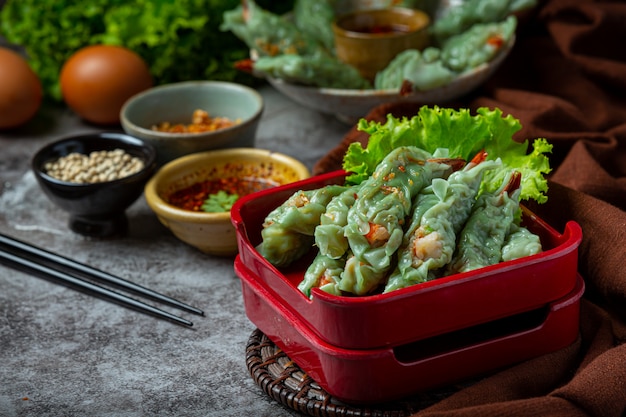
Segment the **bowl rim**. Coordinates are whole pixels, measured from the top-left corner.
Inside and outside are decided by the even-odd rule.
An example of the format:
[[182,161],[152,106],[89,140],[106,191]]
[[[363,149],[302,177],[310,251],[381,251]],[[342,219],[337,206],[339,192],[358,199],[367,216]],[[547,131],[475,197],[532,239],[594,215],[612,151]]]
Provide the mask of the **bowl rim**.
[[[151,174],[156,167],[156,161],[157,155],[156,148],[151,144],[146,142],[141,139],[122,132],[92,132],[65,136],[60,139],[50,142],[37,150],[31,159],[31,168],[37,177],[57,187],[66,187],[74,189],[93,190],[107,187],[138,179]],[[47,161],[46,155],[50,155],[54,148],[64,143],[73,141],[84,142],[95,138],[114,141],[124,145],[118,147],[127,152],[127,145],[137,148],[141,148],[147,150],[147,157],[141,157],[144,163],[144,167],[139,171],[130,175],[110,181],[90,183],[77,183],[60,180],[46,173],[43,168],[43,163]]]
[[[234,130],[259,118],[263,112],[265,106],[263,98],[259,92],[252,88],[243,84],[225,81],[196,80],[185,81],[165,84],[156,86],[135,94],[125,101],[120,110],[120,123],[124,129],[128,128],[133,129],[143,135],[149,135],[161,139],[192,138],[226,132]],[[175,90],[183,87],[193,87],[197,87],[208,86],[233,88],[250,95],[258,106],[254,113],[246,118],[242,118],[240,122],[231,126],[208,132],[178,133],[160,132],[143,127],[130,120],[127,116],[128,108],[135,103],[140,100],[167,90]]]
[[144,197],[148,205],[157,215],[166,217],[170,220],[181,221],[193,223],[218,223],[226,220],[230,221],[230,211],[216,213],[206,212],[198,212],[182,209],[167,203],[157,192],[158,184],[171,173],[190,163],[209,157],[218,160],[225,155],[232,156],[239,156],[249,160],[251,156],[259,156],[279,161],[292,166],[302,179],[311,177],[311,173],[304,163],[291,156],[278,152],[265,149],[240,147],[203,151],[190,154],[174,159],[163,166],[149,179],[144,188]]

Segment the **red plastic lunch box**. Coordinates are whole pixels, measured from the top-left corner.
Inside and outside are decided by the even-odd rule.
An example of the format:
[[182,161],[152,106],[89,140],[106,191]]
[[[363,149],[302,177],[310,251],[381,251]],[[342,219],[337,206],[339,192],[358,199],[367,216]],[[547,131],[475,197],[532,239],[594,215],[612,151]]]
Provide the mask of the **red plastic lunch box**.
[[[388,293],[361,297],[338,296],[329,294],[315,288],[311,300],[296,288],[316,251],[286,268],[277,269],[261,256],[255,248],[261,241],[261,226],[268,213],[297,191],[317,188],[330,184],[342,184],[345,178],[345,172],[337,171],[283,186],[261,191],[239,199],[231,211],[231,218],[237,232],[239,251],[237,269],[243,281],[245,295],[251,296],[251,289],[262,290],[267,308],[282,316],[283,327],[297,326],[298,331],[306,328],[306,339],[338,349],[367,349],[372,354],[371,349],[386,349],[429,340],[437,336],[444,337],[466,329],[553,306],[556,301],[565,299],[578,289],[577,269],[578,247],[582,239],[582,230],[576,222],[568,222],[563,233],[559,233],[527,209],[523,209],[524,225],[540,236],[544,251],[539,254],[423,283]],[[282,331],[267,328],[270,323],[256,316],[264,309],[249,308],[248,313],[253,322],[265,325],[264,332],[280,339]],[[576,314],[568,314],[566,320],[577,321]],[[531,351],[538,347],[524,346]]]
[[[395,347],[383,347],[368,349],[350,349],[338,347],[322,340],[306,323],[271,292],[243,262],[239,254],[235,261],[235,270],[242,282],[243,296],[247,317],[303,370],[327,392],[339,400],[350,403],[382,403],[407,397],[418,392],[445,386],[566,347],[577,339],[579,332],[579,301],[584,291],[584,281],[578,276],[568,294],[539,308],[446,334]],[[389,328],[405,327],[407,322],[389,322]]]

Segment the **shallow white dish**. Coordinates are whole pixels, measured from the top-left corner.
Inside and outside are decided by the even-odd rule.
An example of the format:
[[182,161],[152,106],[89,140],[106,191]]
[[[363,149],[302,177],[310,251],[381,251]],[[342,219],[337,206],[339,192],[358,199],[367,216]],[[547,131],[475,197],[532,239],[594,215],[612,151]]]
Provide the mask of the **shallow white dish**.
[[450,83],[444,86],[401,96],[399,90],[347,89],[320,88],[288,83],[284,80],[266,77],[267,81],[280,92],[298,103],[323,113],[334,114],[340,120],[349,124],[353,124],[368,113],[373,108],[383,103],[403,101],[418,103],[426,105],[444,104],[461,97],[477,88],[487,80],[498,68],[506,58],[515,44],[514,35],[510,40],[492,60],[460,75]]

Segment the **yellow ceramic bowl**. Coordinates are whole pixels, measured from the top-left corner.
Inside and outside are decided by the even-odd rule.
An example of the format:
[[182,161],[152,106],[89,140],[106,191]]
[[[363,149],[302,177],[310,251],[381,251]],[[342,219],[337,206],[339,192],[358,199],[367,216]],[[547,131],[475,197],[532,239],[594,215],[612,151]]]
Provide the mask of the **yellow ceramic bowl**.
[[383,69],[401,52],[408,49],[416,49],[421,50],[430,44],[428,29],[430,18],[425,12],[415,9],[395,7],[386,9],[360,10],[337,17],[332,26],[334,34],[336,53],[339,59],[357,68],[364,77],[370,80],[374,80],[376,73]]
[[213,213],[183,209],[167,202],[172,194],[198,183],[220,179],[243,178],[254,179],[279,185],[290,183],[310,177],[310,172],[304,164],[292,157],[271,151],[253,148],[235,148],[229,149],[201,152],[181,157],[170,162],[162,167],[145,186],[145,199],[160,221],[164,225],[180,240],[208,254],[223,256],[230,256],[237,253],[237,245],[235,229],[231,222],[230,212]]

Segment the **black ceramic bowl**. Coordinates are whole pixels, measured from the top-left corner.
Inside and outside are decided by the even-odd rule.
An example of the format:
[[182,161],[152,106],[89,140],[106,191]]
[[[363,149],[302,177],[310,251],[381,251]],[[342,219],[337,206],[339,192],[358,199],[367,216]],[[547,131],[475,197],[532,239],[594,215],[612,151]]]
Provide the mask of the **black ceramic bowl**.
[[[139,139],[120,133],[94,133],[65,138],[45,146],[36,153],[32,160],[32,168],[39,184],[50,200],[70,214],[69,225],[74,232],[84,235],[96,237],[106,237],[125,234],[128,222],[125,213],[126,209],[142,194],[145,185],[156,169],[156,152],[153,147]],[[48,163],[74,152],[87,155],[93,151],[109,150],[122,149],[129,155],[140,158],[144,163],[143,169],[126,177],[105,182],[93,183],[73,183],[60,180],[47,174],[44,167]]]

